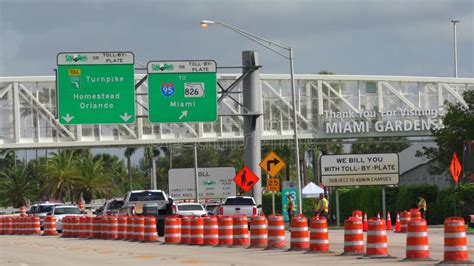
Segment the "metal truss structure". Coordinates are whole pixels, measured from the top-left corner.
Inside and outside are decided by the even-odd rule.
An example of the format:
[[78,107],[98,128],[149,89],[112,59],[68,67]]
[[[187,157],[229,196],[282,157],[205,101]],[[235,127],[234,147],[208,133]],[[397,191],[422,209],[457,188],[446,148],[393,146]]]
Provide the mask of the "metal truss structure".
[[[120,146],[154,144],[162,145],[192,143],[237,143],[243,141],[243,117],[239,114],[244,114],[241,84],[235,84],[240,74],[220,74],[217,81],[221,87],[236,86],[233,90],[225,93],[227,97],[220,99],[218,107],[219,119],[212,123],[152,124],[148,121],[147,112],[149,103],[147,82],[142,82],[136,91],[136,103],[137,123],[130,125],[121,124],[113,125],[86,125],[66,126],[59,124],[56,115],[57,110],[55,76],[7,77],[0,77],[0,148],[17,149],[31,149],[76,147]],[[350,111],[356,113],[366,110],[382,111],[403,108],[414,110],[425,109],[440,109],[446,101],[468,107],[461,94],[467,90],[474,90],[474,79],[459,78],[372,76],[309,75],[295,75],[297,92],[297,111],[300,139],[332,138],[321,130],[326,109],[336,112]],[[292,108],[289,75],[260,74],[263,97],[263,122],[261,136],[261,140],[288,140],[293,137]],[[136,83],[143,79],[144,75],[136,74]]]

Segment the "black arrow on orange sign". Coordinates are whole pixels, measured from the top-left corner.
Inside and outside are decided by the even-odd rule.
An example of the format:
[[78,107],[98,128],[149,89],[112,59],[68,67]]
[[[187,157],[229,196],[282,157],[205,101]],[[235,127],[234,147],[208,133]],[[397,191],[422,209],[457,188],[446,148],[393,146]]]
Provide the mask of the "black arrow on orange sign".
[[277,165],[277,164],[281,162],[276,158],[275,158],[272,160],[267,161],[267,171],[269,171],[270,173],[271,169],[271,164]]

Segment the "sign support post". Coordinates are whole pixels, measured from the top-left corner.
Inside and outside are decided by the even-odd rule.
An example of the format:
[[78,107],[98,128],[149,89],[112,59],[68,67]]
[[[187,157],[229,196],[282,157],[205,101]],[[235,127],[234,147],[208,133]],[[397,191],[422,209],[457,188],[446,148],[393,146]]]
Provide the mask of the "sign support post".
[[340,224],[340,217],[339,200],[339,191],[337,187],[336,189],[336,224],[339,228]]
[[195,197],[196,203],[199,203],[199,189],[198,174],[198,170],[197,153],[197,147],[198,146],[194,145],[194,168],[195,186]]
[[386,221],[386,195],[385,186],[382,186],[382,205],[383,217]]

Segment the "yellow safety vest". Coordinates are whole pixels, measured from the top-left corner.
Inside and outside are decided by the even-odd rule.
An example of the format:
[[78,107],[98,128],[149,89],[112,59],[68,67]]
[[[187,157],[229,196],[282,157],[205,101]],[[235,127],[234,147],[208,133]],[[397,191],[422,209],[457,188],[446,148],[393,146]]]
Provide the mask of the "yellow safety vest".
[[319,200],[316,207],[316,211],[319,211],[321,208],[321,204],[323,204],[324,212],[328,213],[329,205],[329,203],[327,199],[326,198],[322,198],[324,199]]
[[422,198],[419,202],[418,204],[418,208],[421,210],[422,209],[425,211],[427,211],[427,205],[426,200]]

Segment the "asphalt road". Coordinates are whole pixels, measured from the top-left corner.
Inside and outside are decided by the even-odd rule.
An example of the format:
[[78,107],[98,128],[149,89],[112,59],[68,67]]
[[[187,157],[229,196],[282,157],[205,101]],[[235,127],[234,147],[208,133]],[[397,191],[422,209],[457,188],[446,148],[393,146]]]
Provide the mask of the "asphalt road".
[[[18,265],[22,266],[35,265],[307,265],[323,263],[327,265],[391,265],[395,263],[402,265],[431,265],[443,259],[443,228],[434,228],[429,230],[429,236],[431,251],[431,257],[437,260],[432,262],[400,262],[405,256],[405,234],[396,234],[388,232],[389,255],[397,257],[392,259],[359,259],[353,256],[337,256],[343,251],[343,230],[330,230],[330,249],[335,253],[321,254],[308,254],[301,252],[278,250],[271,250],[219,247],[176,245],[163,245],[159,243],[143,243],[118,240],[101,240],[66,238],[54,236],[0,236],[0,265],[7,266]],[[470,259],[474,261],[474,235],[468,235],[469,255]]]

